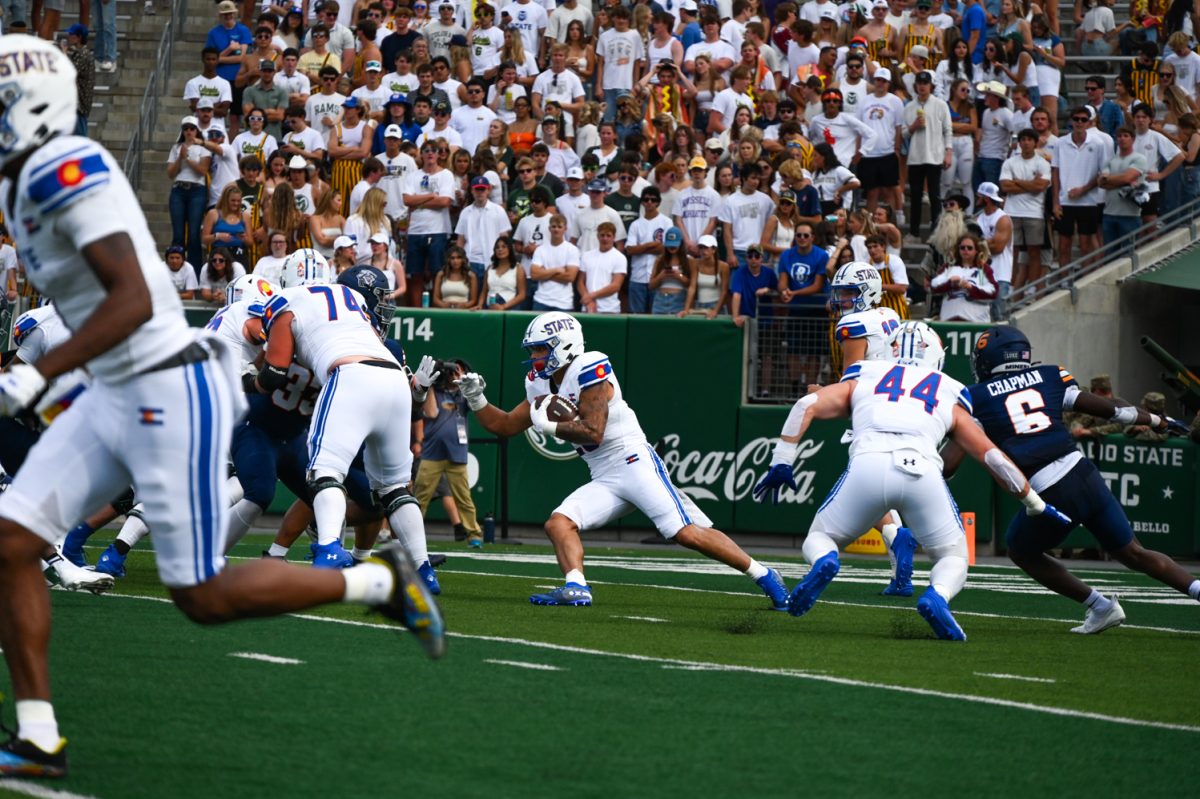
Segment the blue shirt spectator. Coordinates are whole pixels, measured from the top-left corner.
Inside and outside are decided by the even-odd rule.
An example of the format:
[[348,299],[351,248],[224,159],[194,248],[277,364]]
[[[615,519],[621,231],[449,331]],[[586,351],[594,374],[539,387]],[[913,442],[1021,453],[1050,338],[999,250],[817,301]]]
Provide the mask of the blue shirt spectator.
[[977,2],[973,2],[962,15],[961,32],[963,40],[970,43],[973,31],[978,31],[978,40],[971,54],[973,64],[982,64],[988,28],[987,13],[983,7]]
[[756,317],[760,290],[772,290],[777,286],[778,280],[777,274],[772,268],[761,265],[761,259],[755,260],[748,260],[747,266],[738,268],[734,273],[731,280],[731,291],[734,296],[734,321],[739,327],[743,325],[746,318]]
[[[811,227],[801,223],[797,228],[793,246],[782,253],[778,266],[780,275],[786,278],[786,290],[783,296],[792,306],[807,308],[824,307],[826,300],[824,289],[829,256],[823,248],[813,246],[812,232]],[[789,297],[788,292],[794,294],[807,290],[807,293]]]
[[[233,53],[226,53],[226,49],[235,42],[241,45],[241,51],[237,55],[245,55],[253,48],[253,35],[249,28],[240,22],[236,22],[228,28],[225,21],[229,14],[221,14],[222,22],[209,31],[204,47],[212,47],[218,49],[223,59]],[[237,76],[240,69],[240,59],[236,62],[218,64],[217,74],[232,84]]]
[[698,22],[691,22],[685,26],[679,37],[683,47],[684,53],[693,44],[703,41],[703,33]]

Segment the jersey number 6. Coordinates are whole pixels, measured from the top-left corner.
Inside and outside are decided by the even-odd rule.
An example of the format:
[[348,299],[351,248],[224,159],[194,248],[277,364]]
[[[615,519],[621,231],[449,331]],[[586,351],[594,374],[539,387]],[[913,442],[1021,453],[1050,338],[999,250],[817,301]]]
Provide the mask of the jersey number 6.
[[1031,388],[1016,392],[1008,396],[1005,401],[1005,407],[1016,434],[1020,435],[1036,433],[1051,427],[1052,421],[1048,415],[1037,410],[1045,407],[1045,400],[1039,391]]

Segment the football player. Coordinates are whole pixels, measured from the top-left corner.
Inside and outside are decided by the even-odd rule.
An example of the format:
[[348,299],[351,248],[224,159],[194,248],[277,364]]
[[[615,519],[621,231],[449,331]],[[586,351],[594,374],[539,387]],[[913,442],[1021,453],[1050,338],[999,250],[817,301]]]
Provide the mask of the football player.
[[0,415],[14,416],[33,408],[52,380],[86,366],[93,381],[40,437],[0,501],[0,640],[16,700],[17,734],[0,745],[0,776],[57,777],[67,773],[66,742],[60,735],[49,693],[50,600],[38,563],[44,549],[88,513],[133,484],[154,532],[158,571],[175,604],[192,619],[204,624],[290,612],[337,600],[368,604],[416,629],[434,655],[441,653],[442,630],[437,610],[403,551],[383,550],[380,560],[341,572],[306,569],[266,560],[226,569],[222,551],[229,505],[224,475],[232,423],[245,406],[227,348],[209,334],[191,330],[133,191],[113,156],[96,142],[72,135],[78,100],[75,68],[53,43],[21,35],[0,36],[0,63],[10,64],[0,107],[0,203],[5,219],[21,220],[15,241],[34,289],[52,299],[72,335],[33,364],[19,363],[0,375]]
[[[487,431],[509,438],[531,427],[541,435],[556,437],[572,443],[589,468],[592,480],[569,495],[553,512],[544,526],[565,577],[565,584],[547,593],[530,596],[532,604],[586,606],[592,604],[592,592],[583,574],[584,553],[579,531],[599,527],[636,509],[646,514],[665,538],[702,553],[748,575],[770,599],[775,609],[784,610],[787,592],[779,572],[759,564],[713,525],[692,500],[672,484],[664,464],[646,440],[635,414],[625,400],[610,361],[604,353],[586,350],[581,323],[574,317],[564,312],[546,312],[532,319],[522,339],[531,367],[525,379],[526,399],[507,413],[489,403],[484,394],[486,382],[478,373],[464,373],[459,382],[461,393]],[[579,406],[576,420],[553,422],[548,417],[548,399],[534,404],[535,399],[555,393]]]
[[933,560],[929,585],[916,606],[940,640],[966,641],[966,636],[948,608],[963,586],[967,575],[967,545],[961,520],[941,473],[942,462],[937,447],[948,434],[964,451],[985,465],[999,484],[1021,500],[1029,514],[1061,526],[1070,521],[1039,497],[1015,466],[980,430],[970,417],[971,399],[963,385],[940,372],[945,353],[937,334],[924,322],[906,322],[892,333],[892,360],[865,360],[848,367],[840,382],[803,397],[793,406],[774,451],[771,469],[755,487],[756,497],[785,485],[795,488],[792,467],[799,443],[813,420],[851,417],[853,430],[849,465],[817,512],[803,545],[803,554],[813,567],[790,595],[788,609],[795,617],[807,613],[840,570],[838,551],[893,505],[914,522],[915,536]]
[[[895,310],[880,305],[883,297],[882,278],[877,269],[866,262],[854,262],[844,265],[836,272],[830,287],[830,308],[837,316],[832,335],[841,354],[841,363],[847,368],[862,360],[890,360],[892,356],[890,337],[902,322]],[[892,509],[875,524],[884,540],[892,567],[892,577],[881,595],[909,597],[914,592],[911,580],[916,541],[908,528],[901,526],[898,514]],[[849,443],[853,431],[847,431],[842,443]]]
[[[286,384],[293,358],[308,368],[321,386],[308,439],[307,481],[318,531],[313,566],[338,568],[351,559],[338,540],[348,512],[344,482],[354,460],[364,446],[364,470],[390,524],[415,562],[423,567],[429,562],[420,508],[409,490],[413,457],[409,447],[412,394],[406,373],[377,332],[385,328],[394,312],[382,273],[369,267],[374,285],[364,295],[346,283],[326,285],[314,277],[330,268],[316,250],[300,250],[286,262],[307,275],[297,287],[284,289],[268,301],[264,315],[267,343],[264,365],[257,375],[257,386],[269,393]],[[341,276],[359,287],[371,284],[348,272]]]
[[[1116,598],[1105,597],[1065,569],[1060,561],[1045,554],[1059,545],[1076,525],[1084,525],[1106,551],[1122,563],[1200,601],[1200,582],[1166,555],[1145,548],[1134,535],[1130,522],[1094,464],[1083,456],[1063,421],[1063,411],[1075,410],[1125,425],[1138,424],[1165,431],[1177,421],[1131,406],[1119,406],[1112,400],[1081,390],[1073,376],[1060,366],[1034,364],[1029,339],[1015,327],[1000,325],[983,332],[972,354],[973,373],[978,383],[969,388],[973,412],[985,431],[1020,468],[1035,488],[1075,521],[1067,528],[1036,517],[1015,516],[1007,529],[1006,543],[1010,559],[1042,585],[1087,607],[1084,623],[1070,631],[1081,634],[1095,634],[1122,623],[1126,615]],[[945,451],[947,472],[951,473],[961,458],[961,452]]]
[[[23,313],[14,323],[13,336],[17,349],[5,368],[12,368],[20,364],[36,364],[45,353],[68,339],[70,332],[51,303]],[[31,413],[24,421],[0,416],[0,464],[9,475],[16,474],[43,430],[43,421]],[[47,546],[43,554],[42,568],[47,578],[70,590],[84,589],[99,594],[111,588],[114,581],[111,576],[86,569],[66,559],[52,546]],[[91,382],[86,370],[78,369],[57,379],[46,395],[72,399]],[[62,406],[58,403],[51,403],[56,410]],[[5,490],[11,480],[4,483]]]

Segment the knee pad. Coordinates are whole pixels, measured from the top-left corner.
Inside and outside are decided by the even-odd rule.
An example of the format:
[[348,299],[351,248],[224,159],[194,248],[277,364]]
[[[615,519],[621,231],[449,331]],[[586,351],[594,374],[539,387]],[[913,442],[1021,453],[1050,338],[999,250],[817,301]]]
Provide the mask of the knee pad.
[[130,514],[133,509],[136,501],[132,487],[125,491],[122,495],[110,503],[118,515],[126,516]]
[[340,479],[333,475],[317,475],[309,473],[307,484],[307,488],[311,497],[315,498],[317,494],[323,490],[330,488],[335,488],[345,494],[346,490]]
[[402,506],[408,504],[417,504],[417,500],[410,492],[406,486],[397,486],[392,488],[382,490],[376,492],[379,503],[383,508],[385,515],[389,516]]

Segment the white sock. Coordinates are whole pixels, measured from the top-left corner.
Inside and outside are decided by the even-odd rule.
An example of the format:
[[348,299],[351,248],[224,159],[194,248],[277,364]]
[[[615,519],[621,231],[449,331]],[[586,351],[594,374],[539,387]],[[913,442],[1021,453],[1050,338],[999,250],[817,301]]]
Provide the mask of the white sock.
[[324,546],[339,541],[346,512],[346,494],[342,489],[335,487],[329,487],[318,492],[313,499],[313,507],[318,534],[318,545]]
[[1200,601],[1200,579],[1196,579],[1190,584],[1187,590],[1188,595],[1195,600]]
[[963,589],[968,573],[967,550],[965,538],[960,537],[952,544],[925,548],[933,562],[930,573],[930,584],[948,603]]
[[429,560],[424,523],[419,506],[414,502],[409,502],[398,507],[389,517],[389,523],[394,534],[407,551],[416,566],[420,566]]
[[60,737],[53,707],[50,702],[42,700],[19,700],[15,703],[18,723],[18,737],[31,742],[46,752],[54,753],[60,745]]
[[150,532],[149,528],[142,517],[135,515],[131,515],[126,517],[125,521],[117,537],[117,539],[127,544],[131,549],[143,538]]
[[1099,613],[1107,612],[1113,604],[1111,600],[1101,594],[1097,591],[1093,589],[1086,600],[1084,602],[1085,606]]
[[587,582],[582,571],[577,569],[572,569],[565,574],[565,582],[570,583],[574,583],[587,586]]
[[278,544],[272,543],[268,550],[268,554],[273,557],[285,557],[288,553],[288,548]]
[[226,554],[246,535],[262,513],[264,509],[255,503],[243,498],[234,504],[230,513],[225,545]]
[[768,569],[754,559],[750,559],[749,567],[743,572],[753,580],[757,580],[765,576],[769,573]]
[[828,534],[818,531],[810,531],[804,541],[802,549],[804,558],[811,564],[830,553],[838,553],[838,546]]
[[892,577],[896,577],[897,565],[897,560],[894,552],[893,545],[894,540],[898,532],[899,526],[893,523],[887,523],[880,526],[880,531],[885,543],[886,551],[890,561]]
[[394,576],[390,568],[382,564],[367,562],[342,571],[346,586],[343,602],[376,605],[387,601],[391,596],[395,586]]
[[372,556],[372,549],[369,548],[365,549],[361,549],[357,547],[353,547],[351,554],[356,561],[363,561]]

